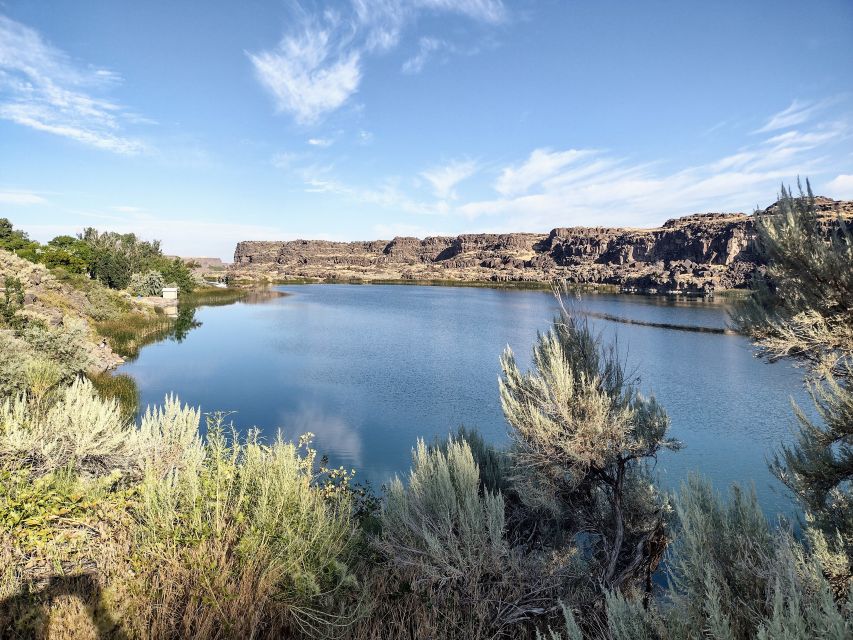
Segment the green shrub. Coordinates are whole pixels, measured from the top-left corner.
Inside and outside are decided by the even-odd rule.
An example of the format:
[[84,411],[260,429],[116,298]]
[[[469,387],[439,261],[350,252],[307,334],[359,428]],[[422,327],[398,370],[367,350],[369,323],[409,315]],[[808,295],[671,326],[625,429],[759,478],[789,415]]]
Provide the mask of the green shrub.
[[91,270],[91,275],[107,287],[114,289],[124,289],[129,285],[133,271],[132,263],[128,257],[119,253],[114,253],[102,250],[95,250]]
[[533,351],[533,370],[525,373],[518,368],[512,351],[507,349],[502,357],[501,404],[511,429],[514,489],[527,512],[521,516],[536,523],[533,529],[546,545],[565,546],[578,536],[588,541],[578,547],[585,549],[591,587],[612,590],[643,585],[647,590],[666,545],[669,508],[666,497],[658,492],[644,462],[655,458],[662,449],[679,449],[679,443],[666,437],[669,421],[665,411],[653,398],[644,398],[627,376],[614,346],[606,347],[591,332],[587,323],[564,310],[547,333],[540,335]]
[[37,321],[23,323],[18,335],[8,330],[0,330],[0,398],[18,395],[34,386],[41,389],[49,378],[54,379],[48,388],[62,381],[68,382],[87,369],[91,361],[87,347],[88,331],[84,324],[68,318],[62,327],[50,328]]
[[11,330],[0,330],[0,399],[19,394],[25,391],[27,387],[27,367],[31,358],[29,349],[25,342],[15,337]]
[[129,289],[132,295],[139,296],[161,296],[165,283],[164,276],[160,272],[151,270],[145,273],[138,273],[133,275],[130,280]]
[[116,400],[102,400],[87,379],[81,377],[60,392],[55,402],[48,406],[39,406],[26,395],[8,398],[0,403],[0,466],[7,469],[29,469],[40,476],[67,467],[79,472],[101,475],[116,469],[129,469],[136,465],[139,443],[133,429],[124,418]]
[[813,420],[795,406],[799,427],[795,441],[781,445],[770,468],[800,501],[809,522],[809,536],[819,543],[817,549],[826,572],[831,575],[836,595],[843,598],[853,586],[853,389],[853,233],[839,211],[836,221],[821,219],[809,183],[804,193],[801,186],[797,196],[783,187],[777,206],[765,214],[757,214],[758,247],[767,262],[767,270],[753,295],[738,306],[733,316],[738,327],[752,336],[760,353],[771,360],[789,356],[806,366],[812,402],[821,420]]
[[[844,605],[834,605],[829,583],[800,544],[783,529],[775,529],[768,523],[753,492],[747,493],[733,485],[727,505],[712,489],[710,485],[694,476],[683,484],[676,503],[679,524],[668,560],[671,606],[666,609],[669,637],[683,639],[698,637],[709,630],[714,638],[752,639],[766,627],[769,638],[848,637],[853,629],[849,620],[844,622]],[[777,635],[769,630],[777,627],[783,618],[792,622],[791,636]],[[841,635],[820,635],[823,628],[845,629]],[[795,632],[797,625],[803,629],[802,635]]]
[[23,285],[18,277],[6,276],[4,279],[4,288],[3,297],[0,301],[0,319],[6,326],[16,328],[19,324],[16,318],[17,312],[21,310],[23,306],[25,298]]
[[121,295],[92,281],[89,281],[90,285],[85,292],[86,300],[86,304],[84,311],[88,317],[97,322],[101,322],[110,320],[114,320],[121,315],[130,311],[131,306],[127,299]]
[[377,632],[360,632],[359,637],[420,637],[467,638],[524,637],[530,630],[529,623],[556,607],[556,602],[567,581],[566,558],[512,540],[507,536],[504,497],[485,488],[471,448],[464,440],[451,438],[446,444],[428,449],[421,440],[413,453],[413,465],[406,485],[397,477],[388,488],[381,520],[382,528],[376,544],[382,562],[371,577],[372,610],[367,622]]
[[156,411],[143,418],[142,430],[160,444],[148,448],[150,459],[143,489],[135,561],[141,573],[139,588],[144,595],[133,620],[145,638],[218,637],[254,637],[262,630],[265,637],[289,637],[299,631],[310,637],[331,632],[347,622],[348,612],[340,610],[339,601],[357,586],[349,567],[357,539],[348,491],[329,491],[318,472],[314,450],[278,440],[270,446],[261,444],[253,432],[243,442],[234,434],[227,438],[220,417],[208,424],[207,443],[201,446],[197,429],[171,429],[171,433],[184,433],[182,444],[172,438],[158,439],[159,425],[172,422],[188,425],[194,418],[167,404],[163,412]]
[[453,584],[476,580],[485,575],[499,573],[498,568],[504,565],[509,554],[505,538],[504,503],[501,494],[480,493],[480,473],[467,442],[450,439],[445,449],[428,449],[421,440],[413,454],[413,463],[407,487],[396,477],[389,486],[383,517],[383,531],[380,546],[398,566],[417,566],[420,579]]
[[43,359],[51,361],[58,367],[60,379],[68,381],[87,370],[91,363],[91,357],[87,348],[89,330],[85,322],[66,317],[62,326],[58,327],[50,327],[38,322],[28,322],[21,332],[22,339]]

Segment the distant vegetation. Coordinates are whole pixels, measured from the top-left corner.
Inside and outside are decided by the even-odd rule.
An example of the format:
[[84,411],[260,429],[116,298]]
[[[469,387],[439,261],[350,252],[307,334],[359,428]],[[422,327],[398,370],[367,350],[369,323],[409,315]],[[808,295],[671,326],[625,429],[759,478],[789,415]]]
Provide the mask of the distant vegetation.
[[[507,449],[492,447],[477,434],[463,431],[443,442],[416,444],[409,476],[396,479],[378,496],[355,484],[349,471],[327,468],[306,436],[298,443],[260,441],[257,432],[235,433],[221,414],[208,416],[202,438],[199,412],[171,397],[133,423],[126,408],[127,389],[99,395],[96,383],[66,373],[62,380],[35,367],[22,388],[1,390],[0,429],[0,635],[41,638],[50,615],[62,621],[51,637],[82,637],[96,627],[102,637],[165,638],[425,638],[657,639],[849,639],[853,634],[853,601],[851,488],[853,466],[853,237],[842,224],[828,244],[815,218],[811,193],[784,193],[777,213],[759,219],[760,239],[770,261],[761,290],[741,305],[735,319],[769,359],[794,357],[806,366],[821,421],[814,422],[798,411],[802,429],[796,442],[780,449],[771,466],[799,500],[805,514],[802,535],[763,514],[752,491],[734,486],[725,499],[701,477],[691,477],[674,496],[659,489],[653,466],[659,451],[680,446],[668,437],[667,411],[653,399],[641,396],[614,348],[592,333],[587,324],[564,310],[535,344],[532,370],[520,371],[511,352],[503,354],[499,394],[513,439]],[[44,339],[43,368],[64,362]]]
[[8,219],[0,217],[0,248],[32,262],[41,263],[52,269],[61,269],[71,274],[86,274],[112,289],[125,289],[132,285],[134,295],[160,295],[164,285],[179,286],[182,292],[191,293],[198,284],[189,267],[180,258],[167,258],[163,254],[158,241],[143,241],[134,234],[120,234],[112,232],[100,232],[93,228],[87,228],[77,237],[59,236],[42,245],[29,239],[24,232],[14,229]]

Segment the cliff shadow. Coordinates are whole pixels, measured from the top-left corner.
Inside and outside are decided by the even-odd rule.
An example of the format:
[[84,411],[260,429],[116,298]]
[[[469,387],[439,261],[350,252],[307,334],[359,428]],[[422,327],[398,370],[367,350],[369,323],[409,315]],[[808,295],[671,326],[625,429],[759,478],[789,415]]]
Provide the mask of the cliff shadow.
[[[128,637],[110,614],[105,606],[101,586],[96,576],[90,572],[71,576],[53,575],[46,579],[35,580],[25,583],[18,593],[0,602],[0,638],[12,640],[40,640],[49,636],[51,620],[51,608],[57,599],[71,596],[78,599],[91,625],[90,629],[94,636],[100,640],[128,640]],[[65,629],[66,637],[75,637],[75,629]]]

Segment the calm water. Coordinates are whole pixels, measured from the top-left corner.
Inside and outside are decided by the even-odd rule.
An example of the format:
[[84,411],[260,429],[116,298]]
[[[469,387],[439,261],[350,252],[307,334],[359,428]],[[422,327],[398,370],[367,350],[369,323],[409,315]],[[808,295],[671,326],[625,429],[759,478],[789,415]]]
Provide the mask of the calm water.
[[[136,361],[121,367],[138,381],[143,405],[159,403],[169,391],[205,411],[234,411],[233,420],[242,429],[257,425],[270,439],[280,430],[290,438],[307,431],[316,433],[316,446],[336,464],[357,468],[359,477],[378,485],[409,466],[411,448],[419,437],[443,436],[460,426],[475,427],[495,442],[506,442],[507,429],[498,398],[499,355],[508,343],[526,367],[537,331],[545,330],[557,307],[549,292],[466,288],[377,285],[303,285],[279,287],[290,295],[262,303],[197,309],[195,317],[202,325],[186,334],[182,342],[167,341],[145,347]],[[655,394],[671,415],[672,434],[687,445],[681,452],[663,455],[657,466],[662,482],[673,487],[692,470],[701,470],[721,489],[734,481],[754,483],[767,512],[790,511],[790,503],[766,468],[766,456],[782,439],[789,439],[793,421],[789,397],[807,405],[798,371],[785,364],[768,365],[752,357],[748,341],[737,336],[662,329],[595,319],[591,323],[609,337],[616,335],[645,392]],[[657,297],[587,295],[576,306],[594,312],[645,321],[720,328],[728,323],[725,305],[698,301],[678,303]]]

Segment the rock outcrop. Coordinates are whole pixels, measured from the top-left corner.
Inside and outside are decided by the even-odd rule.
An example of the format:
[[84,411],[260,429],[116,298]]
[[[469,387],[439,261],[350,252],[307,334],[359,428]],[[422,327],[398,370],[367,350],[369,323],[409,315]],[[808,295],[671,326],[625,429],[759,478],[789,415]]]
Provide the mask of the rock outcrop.
[[[761,266],[755,243],[754,215],[705,213],[670,220],[658,229],[636,229],[591,227],[554,228],[549,234],[520,233],[500,234],[466,234],[455,237],[397,237],[389,241],[343,242],[302,240],[273,242],[239,242],[228,274],[232,279],[271,280],[304,279],[341,280],[432,280],[510,282],[548,282],[560,278],[576,284],[615,285],[627,290],[700,294],[747,286],[755,270]],[[853,218],[853,202],[817,198],[818,210],[829,226],[839,213]]]

